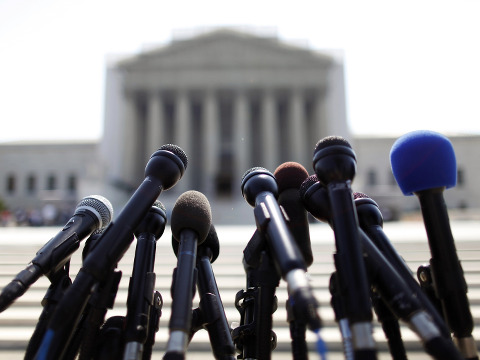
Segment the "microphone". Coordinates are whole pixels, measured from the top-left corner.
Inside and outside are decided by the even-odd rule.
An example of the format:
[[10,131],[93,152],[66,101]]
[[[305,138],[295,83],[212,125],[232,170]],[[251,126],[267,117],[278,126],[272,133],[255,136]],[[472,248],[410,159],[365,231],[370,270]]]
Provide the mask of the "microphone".
[[[421,303],[401,276],[375,246],[362,229],[358,229],[359,241],[362,248],[363,260],[372,285],[395,315],[407,323],[423,342],[424,347],[428,353],[438,359],[461,359],[462,357],[451,341],[443,337],[439,329],[430,316],[422,307]],[[320,182],[316,181],[316,176],[312,174],[302,185],[300,191],[306,208],[313,216],[322,221],[326,220],[332,226],[332,215],[328,207],[328,191]],[[356,356],[363,353],[357,350],[353,330],[352,335],[354,352]],[[341,296],[341,288],[337,294]],[[338,286],[345,286],[341,282]],[[355,329],[350,324],[351,330]]]
[[[284,162],[274,171],[274,175],[277,181],[279,193],[278,199],[278,203],[285,212],[287,216],[287,224],[305,261],[306,266],[309,267],[313,262],[313,256],[311,246],[307,213],[301,200],[299,193],[299,189],[302,183],[308,176],[308,172],[301,164],[294,162]],[[307,347],[305,335],[306,329],[306,324],[296,320],[292,313],[290,302],[287,300],[287,320],[290,324],[291,346],[294,359],[306,359],[307,355]]]
[[198,280],[197,285],[200,298],[199,306],[204,320],[203,328],[204,326],[208,332],[211,345],[215,359],[225,359],[236,360],[236,355],[235,348],[222,302],[211,264],[216,260],[219,254],[220,246],[218,237],[214,226],[212,223],[210,230],[204,243],[198,246],[197,259]]
[[137,239],[132,275],[130,279],[127,303],[126,323],[124,334],[125,341],[124,360],[134,360],[142,357],[144,345],[151,325],[149,322],[151,308],[153,307],[155,278],[154,268],[156,245],[156,241],[161,237],[164,232],[167,220],[166,210],[163,204],[157,200],[137,228],[134,234]]
[[183,175],[187,165],[187,156],[181,148],[175,145],[169,144],[163,146],[152,155],[145,168],[145,178],[120,213],[115,221],[108,226],[92,251],[86,256],[81,269],[57,308],[50,323],[41,345],[36,355],[36,359],[58,359],[70,341],[71,332],[77,322],[91,295],[94,285],[106,279],[127,250],[133,240],[133,233],[152,205],[163,190],[167,190],[174,186]]
[[180,195],[175,204],[171,216],[171,224],[172,236],[178,243],[177,265],[172,282],[172,306],[169,327],[170,332],[164,359],[184,359],[192,323],[192,305],[195,283],[195,266],[197,254],[197,246],[204,242],[210,230],[212,217],[210,205],[205,195],[195,190],[191,190]]
[[477,351],[472,334],[474,324],[467,295],[467,286],[457,253],[450,225],[447,208],[443,195],[444,190],[455,186],[457,173],[455,153],[452,145],[448,138],[436,132],[425,130],[419,130],[403,135],[393,144],[390,154],[392,171],[399,186],[404,195],[416,195],[419,200],[431,254],[430,264],[436,293],[441,302],[445,319],[454,337],[455,342],[466,359],[478,359]]
[[433,317],[436,324],[440,329],[445,338],[450,339],[450,332],[441,316],[434,305],[422,290],[413,275],[410,269],[402,258],[395,249],[383,230],[383,218],[377,203],[367,195],[363,193],[355,192],[354,197],[360,226],[363,230],[385,257],[408,284],[411,290],[420,300],[431,316]]
[[372,313],[366,271],[360,246],[358,221],[351,188],[351,184],[356,172],[356,156],[350,144],[343,137],[329,136],[319,141],[316,145],[313,160],[313,167],[320,183],[327,189],[331,217],[330,222],[334,232],[336,251],[334,259],[341,288],[345,295],[345,309],[351,327],[354,349],[357,356],[376,358],[376,347],[372,332]]
[[256,167],[247,171],[243,176],[241,184],[242,194],[248,204],[254,207],[254,212],[257,228],[261,233],[265,234],[268,249],[272,255],[277,272],[287,283],[287,289],[292,305],[295,318],[308,324],[310,329],[318,334],[321,326],[321,320],[317,312],[318,303],[309,284],[306,274],[306,264],[291,233],[286,224],[284,215],[277,201],[278,187],[275,177],[266,168]]
[[105,198],[99,195],[92,195],[84,198],[79,202],[75,210],[74,214],[59,233],[45,244],[36,254],[26,268],[16,275],[16,276],[2,291],[0,295],[0,313],[8,308],[16,299],[24,294],[32,284],[36,282],[42,275],[49,277],[54,274],[59,270],[70,260],[71,256],[79,247],[81,241],[89,236],[97,230],[101,230],[108,226],[113,216],[113,209],[111,203]]
[[304,180],[309,176],[307,171],[301,164],[294,162],[287,162],[280,165],[274,172],[274,176],[277,181],[278,187],[278,203],[285,211],[288,218],[287,225],[296,242],[299,249],[304,259],[306,266],[309,267],[313,262],[313,256],[311,246],[307,213],[301,200],[299,194],[299,189]]

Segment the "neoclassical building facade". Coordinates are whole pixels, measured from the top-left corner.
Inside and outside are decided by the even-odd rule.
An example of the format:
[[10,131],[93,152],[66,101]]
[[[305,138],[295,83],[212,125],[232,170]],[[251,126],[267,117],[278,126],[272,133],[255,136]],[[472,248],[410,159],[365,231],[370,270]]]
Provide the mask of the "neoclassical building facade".
[[[389,162],[389,153],[396,137],[352,136],[349,132],[346,113],[343,60],[336,56],[286,44],[273,37],[259,36],[227,29],[222,29],[169,43],[165,46],[108,64],[105,94],[105,115],[103,137],[99,142],[67,143],[26,143],[0,144],[0,199],[12,209],[41,207],[51,202],[68,210],[85,196],[98,193],[110,200],[117,214],[144,178],[144,169],[151,154],[163,144],[173,143],[183,148],[189,159],[185,175],[174,188],[163,193],[160,198],[169,212],[180,193],[193,189],[203,192],[211,202],[214,223],[250,223],[254,221],[252,209],[241,197],[240,183],[244,172],[255,166],[265,167],[272,172],[284,161],[300,162],[311,174],[313,152],[316,142],[326,136],[339,135],[349,140],[357,156],[357,174],[352,185],[353,190],[366,193],[379,203],[386,217],[399,215],[403,212],[418,209],[418,199],[402,195],[392,175]],[[443,134],[450,138],[456,152],[458,168],[458,186],[445,192],[446,204],[453,209],[480,208],[480,192],[475,181],[480,174],[480,166],[475,158],[480,146],[480,136]]]
[[204,193],[217,204],[241,201],[240,184],[243,173],[254,166],[262,166],[273,172],[284,161],[295,161],[303,164],[310,172],[313,150],[317,141],[326,135],[335,134],[349,138],[345,109],[344,70],[342,60],[332,56],[285,44],[274,38],[256,36],[227,29],[222,29],[172,43],[167,46],[114,63],[107,69],[105,128],[101,148],[108,178],[104,181],[120,190],[132,191],[143,179],[144,167],[151,154],[163,144],[173,143],[185,150],[189,160],[187,172],[171,193],[175,197],[185,190],[194,189]]

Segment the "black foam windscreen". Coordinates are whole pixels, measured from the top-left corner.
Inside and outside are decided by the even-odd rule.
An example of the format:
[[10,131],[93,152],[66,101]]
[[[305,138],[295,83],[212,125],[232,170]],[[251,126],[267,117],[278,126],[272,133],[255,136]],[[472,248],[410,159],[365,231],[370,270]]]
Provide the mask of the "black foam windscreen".
[[171,228],[173,237],[178,241],[180,240],[180,233],[185,229],[190,229],[196,232],[198,236],[198,244],[200,245],[206,238],[209,232],[212,219],[211,208],[208,200],[205,195],[200,192],[194,190],[190,190],[179,196],[172,210],[171,219]]

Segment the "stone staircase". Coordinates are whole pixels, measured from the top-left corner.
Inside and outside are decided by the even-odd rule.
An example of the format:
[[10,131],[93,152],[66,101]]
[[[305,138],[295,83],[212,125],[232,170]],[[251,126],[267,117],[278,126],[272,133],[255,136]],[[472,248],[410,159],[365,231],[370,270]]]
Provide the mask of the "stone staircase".
[[[213,267],[228,322],[232,324],[240,322],[240,316],[234,306],[235,294],[245,287],[245,274],[242,264],[242,252],[255,230],[253,226],[216,226],[220,242],[220,254]],[[320,313],[324,323],[322,335],[330,351],[329,359],[343,359],[340,334],[331,308],[328,287],[330,275],[334,269],[332,258],[334,247],[333,233],[327,225],[314,223],[310,229],[314,261],[309,271],[316,296],[320,303]],[[50,283],[43,276],[31,288],[10,307],[0,314],[0,359],[23,359],[23,355],[42,309],[40,303]],[[6,285],[31,260],[38,249],[58,232],[59,228],[0,228],[0,288]],[[459,222],[452,223],[458,254],[461,259],[469,289],[469,298],[475,322],[474,338],[479,340],[480,302],[480,225],[475,222]],[[157,277],[155,289],[161,293],[164,303],[152,359],[161,359],[168,339],[168,325],[171,307],[170,288],[173,268],[177,265],[171,246],[171,234],[168,226],[157,245],[155,273]],[[428,262],[430,256],[423,223],[417,222],[385,223],[385,232],[414,273],[420,265]],[[273,359],[291,359],[290,348],[290,336],[286,316],[285,303],[287,296],[285,281],[281,281],[277,294],[279,307],[274,314],[273,329],[277,335],[278,344],[272,355]],[[123,274],[114,308],[107,313],[107,317],[126,314],[126,303],[129,278],[131,274],[135,248],[134,242],[117,267]],[[212,358],[208,334],[204,329],[195,334],[189,346],[187,359],[205,359]],[[422,346],[415,334],[402,324],[402,336],[411,359],[424,359],[429,357],[422,353]],[[389,359],[387,344],[380,325],[374,322],[374,334],[380,353],[379,359]],[[70,274],[73,278],[78,271],[81,260],[80,249],[72,257]],[[319,357],[313,352],[315,335],[308,331],[307,336],[312,360]],[[194,300],[194,307],[198,306],[198,293]]]

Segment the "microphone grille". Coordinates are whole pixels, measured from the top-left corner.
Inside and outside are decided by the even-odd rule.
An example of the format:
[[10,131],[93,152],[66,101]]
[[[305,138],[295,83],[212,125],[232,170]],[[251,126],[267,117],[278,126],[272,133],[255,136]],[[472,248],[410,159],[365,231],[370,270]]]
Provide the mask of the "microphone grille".
[[354,200],[359,199],[365,198],[367,199],[371,198],[369,196],[363,193],[359,192],[354,192],[353,194]]
[[316,174],[314,174],[306,178],[302,183],[299,190],[300,196],[303,198],[308,189],[313,185],[318,182],[318,178],[317,178]]
[[179,146],[172,144],[165,144],[160,147],[159,150],[164,150],[172,152],[174,154],[179,157],[183,164],[185,169],[187,168],[188,160],[187,156],[183,150]]
[[340,136],[327,136],[317,142],[314,152],[316,152],[330,146],[334,146],[338,145],[345,146],[349,148],[352,148],[349,142],[344,138]]
[[180,232],[184,229],[190,229],[195,231],[198,236],[198,244],[204,242],[210,229],[212,218],[211,208],[207,197],[201,192],[193,190],[189,190],[180,195],[174,205],[171,216],[171,228],[174,238],[178,241],[180,241]]
[[270,173],[266,168],[260,167],[253,167],[245,172],[242,177],[242,182],[244,181],[247,176],[253,172],[257,171],[261,171],[266,172],[270,174]]
[[99,218],[100,223],[100,229],[107,227],[111,221],[113,217],[113,208],[109,200],[102,196],[98,195],[91,195],[82,199],[78,204],[76,208],[76,212],[82,209],[87,209],[94,212]]
[[158,208],[164,212],[166,213],[166,207],[158,200],[156,200],[153,205],[153,206]]

